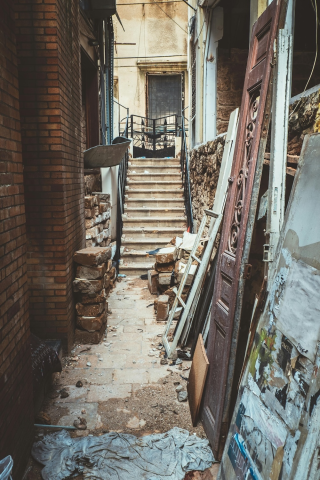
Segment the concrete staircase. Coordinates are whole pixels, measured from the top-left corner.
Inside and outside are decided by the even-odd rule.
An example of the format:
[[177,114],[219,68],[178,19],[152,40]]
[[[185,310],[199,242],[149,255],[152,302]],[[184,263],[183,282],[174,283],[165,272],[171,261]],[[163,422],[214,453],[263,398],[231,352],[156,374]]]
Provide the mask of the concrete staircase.
[[148,252],[165,246],[175,236],[181,236],[186,229],[186,222],[183,187],[181,177],[180,164],[178,159],[168,158],[153,159],[141,158],[135,158],[131,160],[128,172],[123,223],[122,252],[120,264],[120,272],[129,275],[144,275],[155,264],[155,256],[147,254]]

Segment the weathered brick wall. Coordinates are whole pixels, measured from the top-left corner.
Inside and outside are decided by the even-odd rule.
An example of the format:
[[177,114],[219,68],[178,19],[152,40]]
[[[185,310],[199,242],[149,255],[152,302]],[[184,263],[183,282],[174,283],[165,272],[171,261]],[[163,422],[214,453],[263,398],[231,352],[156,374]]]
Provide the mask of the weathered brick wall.
[[190,153],[190,159],[189,161],[191,192],[193,212],[193,219],[199,228],[203,215],[205,209],[212,208],[216,190],[220,169],[225,141],[225,136],[219,136],[213,141],[211,141],[194,149]]
[[84,198],[83,161],[81,153],[81,91],[79,25],[79,0],[17,0],[16,24],[19,61],[20,103],[26,203],[28,250],[28,271],[31,329],[42,338],[63,338],[65,347],[71,347],[74,328],[74,309],[72,293],[73,267],[72,260],[74,252],[84,246]]
[[0,160],[0,459],[10,454],[14,460],[14,478],[20,478],[28,456],[33,434],[33,411],[31,357],[29,337],[30,335],[28,309],[28,293],[26,265],[26,222],[25,217],[20,125],[18,79],[13,4],[12,0],[0,0]]
[[218,134],[226,132],[228,127],[229,119],[231,112],[236,108],[241,106],[242,93],[243,89],[246,68],[248,52],[247,50],[235,49],[227,50],[219,48],[218,53],[217,78],[217,132]]

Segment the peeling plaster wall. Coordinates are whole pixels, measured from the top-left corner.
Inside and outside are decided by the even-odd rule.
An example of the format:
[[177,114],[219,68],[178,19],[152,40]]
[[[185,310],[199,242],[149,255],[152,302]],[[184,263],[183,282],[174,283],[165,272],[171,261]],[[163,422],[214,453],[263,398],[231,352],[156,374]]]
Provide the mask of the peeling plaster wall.
[[[188,6],[183,2],[170,3],[159,6],[151,0],[147,0],[144,4],[137,4],[138,0],[124,0],[117,5],[117,9],[125,30],[120,26],[118,21],[114,21],[116,47],[115,52],[115,68],[114,75],[119,87],[119,102],[130,110],[130,114],[146,116],[146,73],[159,73],[182,72],[187,70],[187,38]],[[185,75],[185,106],[187,106],[188,93],[187,88],[187,75]],[[120,112],[120,118],[125,117],[126,111],[121,107]],[[135,45],[124,45],[132,42]]]
[[320,420],[320,373],[320,312],[319,301],[320,279],[320,224],[316,220],[319,201],[320,163],[314,161],[320,154],[320,135],[307,136],[304,145],[276,255],[276,271],[264,309],[260,317],[253,346],[241,385],[226,445],[218,478],[227,480],[258,479],[285,480],[314,480],[319,478],[318,459]]

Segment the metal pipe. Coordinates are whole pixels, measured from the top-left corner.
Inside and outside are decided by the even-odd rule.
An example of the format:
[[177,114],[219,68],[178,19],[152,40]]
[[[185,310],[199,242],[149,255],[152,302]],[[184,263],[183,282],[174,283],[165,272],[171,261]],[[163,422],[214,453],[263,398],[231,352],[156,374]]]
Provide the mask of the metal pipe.
[[73,426],[66,426],[54,425],[38,424],[34,424],[35,427],[40,428],[53,428],[64,429],[73,430],[77,430],[77,428]]

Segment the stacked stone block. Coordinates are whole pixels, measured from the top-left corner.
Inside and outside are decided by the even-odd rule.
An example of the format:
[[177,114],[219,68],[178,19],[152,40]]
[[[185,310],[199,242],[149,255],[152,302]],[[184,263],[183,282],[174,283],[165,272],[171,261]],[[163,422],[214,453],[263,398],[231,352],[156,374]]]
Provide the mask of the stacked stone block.
[[103,247],[108,246],[111,242],[110,215],[110,194],[94,193],[94,194],[85,196],[85,216],[86,238],[86,247]]
[[74,256],[74,260],[76,264],[76,277],[73,283],[74,291],[76,295],[76,324],[75,339],[76,343],[99,343],[106,329],[107,316],[108,310],[107,298],[110,291],[113,287],[116,280],[116,272],[115,267],[112,267],[111,254],[111,248],[108,247],[104,248],[88,248],[78,251]]

